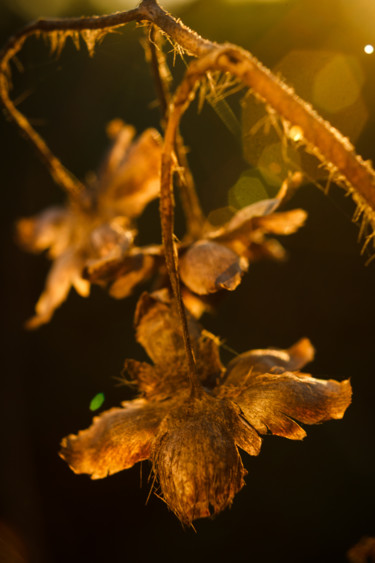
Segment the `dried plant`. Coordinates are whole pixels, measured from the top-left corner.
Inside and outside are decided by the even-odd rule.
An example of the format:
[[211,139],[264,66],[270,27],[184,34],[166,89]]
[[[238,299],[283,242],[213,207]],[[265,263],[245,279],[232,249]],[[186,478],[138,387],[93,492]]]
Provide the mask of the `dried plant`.
[[160,172],[161,140],[157,131],[152,129],[145,131],[137,141],[130,145],[135,133],[134,128],[123,124],[118,120],[110,123],[108,129],[113,141],[113,145],[98,173],[73,201],[69,200],[66,206],[49,208],[35,217],[22,219],[17,224],[19,242],[27,249],[34,252],[48,251],[49,256],[54,262],[47,279],[46,286],[36,305],[36,315],[26,323],[29,328],[35,328],[50,320],[55,310],[66,298],[72,285],[82,297],[89,296],[90,284],[83,276],[84,268],[94,263],[103,266],[114,260],[128,255],[132,250],[134,237],[136,232],[133,219],[139,216],[147,204],[159,195],[160,185]]
[[296,421],[306,424],[315,424],[328,420],[341,418],[351,401],[351,387],[349,381],[319,380],[298,370],[313,359],[314,351],[309,341],[304,338],[288,350],[253,350],[236,357],[225,369],[220,361],[218,344],[214,336],[206,332],[188,315],[189,332],[196,362],[196,376],[192,377],[186,364],[178,311],[165,293],[155,295],[143,294],[138,303],[135,321],[137,339],[147,352],[154,365],[129,359],[124,366],[140,392],[140,397],[123,403],[121,408],[115,408],[100,414],[90,428],[63,439],[61,455],[76,473],[88,473],[95,480],[128,468],[145,459],[150,459],[164,500],[183,523],[189,525],[196,519],[216,514],[231,504],[234,496],[244,485],[245,472],[238,451],[238,447],[252,455],[259,455],[262,441],[260,435],[269,433],[296,440],[305,438],[305,432]]
[[[54,262],[29,327],[47,322],[73,285],[81,295],[88,295],[91,282],[107,286],[114,297],[126,297],[138,283],[157,273],[160,292],[140,297],[135,318],[136,336],[154,364],[127,360],[125,368],[140,395],[100,415],[89,429],[63,439],[61,455],[76,473],[85,473],[99,479],[149,458],[164,500],[185,525],[196,519],[216,514],[229,505],[244,483],[245,472],[237,448],[257,456],[261,446],[261,435],[269,433],[292,439],[302,439],[306,433],[299,424],[314,424],[342,417],[351,400],[351,383],[317,379],[298,371],[313,358],[314,350],[306,337],[287,350],[252,350],[238,356],[224,368],[220,360],[218,339],[204,331],[187,309],[197,318],[209,307],[209,295],[222,290],[235,290],[250,263],[260,258],[284,258],[283,248],[269,236],[293,234],[306,221],[304,210],[279,211],[289,192],[301,183],[301,172],[290,171],[275,198],[258,201],[238,211],[229,221],[215,229],[204,217],[186,157],[186,150],[180,132],[180,120],[196,95],[215,105],[231,91],[245,88],[266,105],[270,119],[281,124],[286,143],[297,144],[316,156],[329,175],[352,196],[357,206],[356,218],[363,216],[363,229],[369,224],[371,241],[375,225],[375,173],[370,164],[357,155],[351,143],[248,52],[232,44],[220,45],[203,38],[167,13],[156,0],[143,0],[138,7],[127,12],[87,18],[35,21],[10,39],[0,54],[0,96],[9,115],[37,149],[56,182],[69,194],[66,207],[51,208],[32,219],[23,219],[18,223],[19,240],[31,251],[47,250]],[[133,145],[134,129],[117,121],[109,126],[114,144],[93,182],[84,185],[67,170],[10,99],[12,64],[27,38],[33,35],[47,37],[53,51],[59,53],[70,36],[78,48],[82,38],[92,56],[96,44],[105,34],[133,21],[143,24],[148,34],[147,55],[155,81],[162,115],[163,145],[156,130],[146,130]],[[141,214],[147,202],[159,196],[162,243],[139,248],[135,243],[136,227],[133,220]],[[186,73],[174,92],[170,92],[170,74],[163,51],[162,36],[168,37],[178,55],[183,54],[188,61]],[[174,183],[178,184],[186,220],[186,236],[179,242],[174,235]]]

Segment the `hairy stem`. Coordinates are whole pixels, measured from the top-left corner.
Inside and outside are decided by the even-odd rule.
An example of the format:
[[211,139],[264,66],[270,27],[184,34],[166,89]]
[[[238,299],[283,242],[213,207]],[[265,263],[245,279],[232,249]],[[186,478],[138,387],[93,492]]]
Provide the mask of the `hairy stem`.
[[[185,215],[186,221],[187,232],[185,240],[197,240],[202,236],[205,220],[198,198],[193,177],[191,173],[186,155],[186,149],[181,135],[177,132],[174,148],[178,163],[177,176],[177,185],[180,192],[182,207]],[[171,97],[170,93],[169,84],[171,80],[170,74],[162,47],[160,34],[155,26],[152,26],[149,43],[150,57],[151,67],[159,102],[162,119],[163,129],[165,126]]]

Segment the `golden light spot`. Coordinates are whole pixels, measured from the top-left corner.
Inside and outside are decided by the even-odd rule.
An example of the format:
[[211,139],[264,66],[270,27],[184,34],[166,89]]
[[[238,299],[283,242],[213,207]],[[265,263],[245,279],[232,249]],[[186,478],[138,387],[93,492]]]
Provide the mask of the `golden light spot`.
[[268,185],[279,187],[288,174],[288,171],[292,168],[296,169],[300,168],[300,157],[295,149],[291,146],[285,147],[283,143],[279,142],[268,145],[265,147],[260,156],[257,163],[257,168]]
[[289,131],[288,136],[295,142],[301,141],[303,138],[303,133],[302,129],[298,126],[292,126]]
[[[293,50],[284,57],[273,70],[283,76],[295,89],[298,95],[311,103],[329,119],[331,123],[353,142],[358,138],[368,118],[368,112],[361,91],[365,78],[361,63],[357,58],[326,50]],[[284,127],[286,134],[290,137],[289,129]],[[330,115],[324,114],[326,110]]]
[[258,201],[266,199],[269,197],[265,187],[260,179],[250,174],[244,173],[235,184],[228,192],[228,201],[229,205],[237,209],[240,209]]
[[269,165],[269,170],[271,173],[272,174],[276,175],[280,175],[282,171],[282,169],[281,165],[277,162],[270,162]]
[[367,44],[364,48],[364,52],[367,54],[372,54],[374,51],[374,46],[370,44]]
[[363,82],[363,74],[357,62],[353,58],[345,57],[340,54],[332,56],[320,70],[316,74],[313,87],[313,101],[317,106],[330,112],[335,113],[340,111],[356,102],[360,96]]

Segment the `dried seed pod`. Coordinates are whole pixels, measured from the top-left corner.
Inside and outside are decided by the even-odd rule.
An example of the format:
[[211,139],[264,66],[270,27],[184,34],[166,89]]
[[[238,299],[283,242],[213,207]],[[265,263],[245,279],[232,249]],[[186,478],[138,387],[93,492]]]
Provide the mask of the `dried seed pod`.
[[163,420],[153,446],[152,458],[154,471],[158,477],[163,496],[169,507],[184,524],[190,525],[193,520],[217,514],[231,504],[234,497],[244,484],[243,478],[246,473],[234,441],[233,432],[235,413],[229,402],[216,400],[203,393],[201,397],[188,400],[182,405],[175,409]]

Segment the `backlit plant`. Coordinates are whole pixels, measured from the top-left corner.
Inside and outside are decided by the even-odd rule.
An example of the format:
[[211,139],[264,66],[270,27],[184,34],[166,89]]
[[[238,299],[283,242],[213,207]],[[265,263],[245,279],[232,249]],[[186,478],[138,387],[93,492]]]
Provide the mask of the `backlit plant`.
[[[72,286],[83,296],[88,296],[91,284],[99,284],[117,298],[124,298],[148,282],[150,293],[141,293],[135,315],[136,337],[153,363],[125,360],[128,383],[137,389],[138,397],[99,415],[88,429],[63,439],[60,454],[76,473],[87,473],[94,479],[103,478],[149,458],[155,479],[168,506],[185,525],[196,519],[216,514],[231,504],[236,493],[242,488],[246,474],[238,449],[258,456],[264,434],[271,434],[299,440],[306,434],[301,425],[342,418],[351,400],[350,381],[322,380],[300,371],[315,355],[310,340],[303,338],[287,350],[271,349],[246,351],[224,366],[220,359],[220,341],[197,322],[199,317],[216,306],[215,295],[235,290],[255,260],[284,258],[283,247],[273,236],[292,234],[305,224],[306,212],[300,209],[283,211],[283,204],[303,182],[304,171],[292,158],[296,147],[314,154],[331,179],[343,187],[354,199],[363,229],[370,228],[369,242],[375,225],[375,171],[355,153],[352,144],[249,53],[233,44],[218,44],[203,38],[167,13],[156,0],[143,0],[138,7],[126,12],[86,18],[36,21],[10,39],[0,55],[0,96],[10,116],[37,149],[56,182],[67,192],[67,205],[49,208],[35,217],[21,219],[16,226],[20,243],[33,252],[47,251],[53,263],[29,329],[48,322],[56,308],[62,304]],[[134,20],[144,26],[147,39],[146,53],[157,88],[163,132],[148,128],[136,138],[133,127],[114,119],[107,128],[113,144],[94,177],[82,184],[65,168],[10,98],[12,62],[29,36],[46,36],[54,52],[60,53],[70,36],[78,48],[84,40],[91,56],[104,35]],[[186,157],[186,149],[180,133],[180,121],[194,97],[213,104],[233,91],[244,89],[244,112],[251,96],[266,107],[269,122],[283,136],[285,173],[273,198],[256,198],[216,226],[204,217]],[[149,202],[159,196],[162,244],[137,245],[137,221]],[[183,55],[188,63],[184,77],[173,91],[165,56],[165,36],[172,44],[177,55]],[[186,221],[186,234],[178,241],[174,233],[174,184],[179,188]],[[250,129],[244,133],[245,153],[249,154]]]

